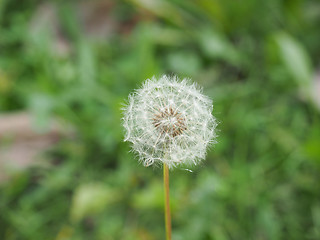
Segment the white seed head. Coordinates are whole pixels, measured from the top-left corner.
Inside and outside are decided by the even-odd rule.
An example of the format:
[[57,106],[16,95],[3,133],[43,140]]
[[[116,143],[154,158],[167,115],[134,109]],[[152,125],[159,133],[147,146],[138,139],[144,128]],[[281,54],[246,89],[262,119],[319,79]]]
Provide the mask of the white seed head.
[[181,164],[195,165],[200,161],[205,158],[207,146],[213,143],[216,136],[215,131],[217,123],[212,114],[212,101],[207,97],[203,95],[201,90],[196,84],[192,83],[187,79],[180,80],[176,77],[169,77],[164,75],[158,81],[155,77],[146,80],[142,87],[129,95],[128,103],[123,110],[123,124],[126,130],[125,141],[131,142],[134,152],[138,153],[140,159],[146,167],[158,163],[166,163],[171,168]]

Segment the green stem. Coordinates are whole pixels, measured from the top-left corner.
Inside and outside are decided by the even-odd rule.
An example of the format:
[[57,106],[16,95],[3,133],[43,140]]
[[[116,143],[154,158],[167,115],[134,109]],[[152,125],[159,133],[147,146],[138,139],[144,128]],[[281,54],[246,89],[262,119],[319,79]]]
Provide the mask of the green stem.
[[170,202],[169,183],[169,171],[168,167],[164,162],[163,167],[163,172],[164,190],[165,209],[165,222],[166,236],[166,240],[171,240],[171,221],[170,206]]

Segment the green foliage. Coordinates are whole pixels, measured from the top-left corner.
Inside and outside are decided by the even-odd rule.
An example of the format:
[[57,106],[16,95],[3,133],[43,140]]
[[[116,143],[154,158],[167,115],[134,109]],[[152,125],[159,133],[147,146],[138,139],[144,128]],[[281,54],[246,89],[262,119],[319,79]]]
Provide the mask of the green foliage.
[[61,53],[56,49],[56,35],[47,24],[33,31],[30,22],[42,1],[0,1],[0,111],[29,110],[34,118],[34,124],[39,131],[45,131],[53,117],[58,118],[63,126],[72,128],[72,136],[65,138],[47,154],[48,163],[11,174],[10,181],[2,183],[0,190],[0,240],[40,239],[98,239],[164,239],[163,201],[161,171],[139,165],[127,144],[122,142],[121,107],[130,92],[146,78],[164,73],[190,77],[204,87],[204,92],[214,100],[214,114],[220,122],[218,144],[209,152],[207,160],[190,172],[182,167],[171,172],[171,185],[173,236],[174,240],[281,239],[320,239],[320,181],[320,129],[319,112],[310,100],[309,91],[315,68],[319,64],[320,20],[319,1],[260,1],[256,0],[236,1],[188,1],[132,0],[113,4],[111,14],[119,28],[103,40],[92,39],[76,17],[77,1],[55,3],[62,31],[70,46],[69,51]]

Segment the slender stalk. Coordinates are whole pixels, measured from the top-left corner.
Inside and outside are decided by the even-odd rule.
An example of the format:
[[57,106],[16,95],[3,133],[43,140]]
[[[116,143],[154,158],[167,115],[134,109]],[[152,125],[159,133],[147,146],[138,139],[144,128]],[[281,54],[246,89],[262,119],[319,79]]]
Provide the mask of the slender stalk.
[[170,206],[170,202],[169,183],[169,171],[168,167],[164,162],[163,169],[163,174],[164,188],[164,192],[165,210],[165,222],[166,236],[166,240],[171,240],[171,219]]

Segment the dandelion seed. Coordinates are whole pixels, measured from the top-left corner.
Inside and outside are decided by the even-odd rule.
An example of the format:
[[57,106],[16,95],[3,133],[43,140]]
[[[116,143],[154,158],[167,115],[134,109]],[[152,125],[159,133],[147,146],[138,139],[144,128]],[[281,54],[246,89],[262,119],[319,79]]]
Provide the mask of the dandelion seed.
[[212,101],[204,95],[198,86],[186,79],[180,80],[176,77],[169,77],[164,75],[158,80],[154,77],[145,81],[141,89],[137,90],[129,96],[128,103],[124,109],[123,124],[126,130],[125,141],[131,142],[133,150],[138,154],[140,159],[146,167],[158,163],[166,163],[170,169],[180,164],[195,165],[205,158],[207,146],[215,142],[215,130],[217,123],[212,114]]

